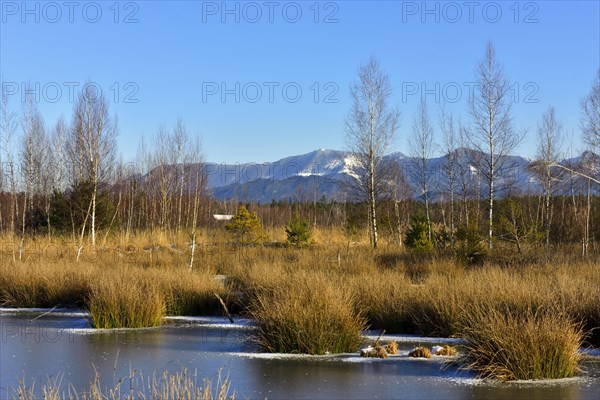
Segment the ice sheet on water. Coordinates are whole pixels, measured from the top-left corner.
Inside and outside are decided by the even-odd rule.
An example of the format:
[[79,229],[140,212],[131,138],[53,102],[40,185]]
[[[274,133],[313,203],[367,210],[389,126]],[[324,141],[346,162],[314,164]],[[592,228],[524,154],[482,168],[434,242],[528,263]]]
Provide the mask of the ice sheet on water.
[[61,308],[10,308],[0,307],[0,314],[37,314],[42,315],[46,314],[54,316],[77,317],[88,317],[89,313],[85,311],[79,309]]
[[228,318],[223,317],[203,316],[168,316],[164,318],[167,321],[180,322],[190,324],[200,325],[203,327],[219,329],[244,330],[252,330],[256,328],[256,324],[253,320],[241,318],[234,318],[234,323],[231,323]]
[[594,357],[600,357],[600,348],[580,348],[579,352],[587,356]]
[[94,328],[90,326],[83,328],[72,328],[68,329],[69,333],[85,335],[87,334],[91,335],[98,334],[127,333],[132,332],[139,332],[152,331],[160,329],[160,327],[154,327],[132,328],[120,328],[100,329]]

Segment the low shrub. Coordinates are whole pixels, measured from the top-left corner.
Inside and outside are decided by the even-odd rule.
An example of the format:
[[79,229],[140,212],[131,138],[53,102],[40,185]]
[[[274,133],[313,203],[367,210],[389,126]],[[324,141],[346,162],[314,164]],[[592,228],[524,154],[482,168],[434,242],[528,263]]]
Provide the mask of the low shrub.
[[311,232],[309,227],[309,223],[305,219],[301,218],[299,213],[296,213],[294,217],[290,222],[288,226],[285,227],[285,231],[287,236],[286,243],[291,246],[302,247],[309,245],[311,240]]
[[456,240],[455,244],[457,253],[459,260],[471,266],[481,266],[488,257],[488,252],[485,246],[483,237],[476,228],[470,227],[462,226],[458,228],[456,235]]
[[425,217],[421,215],[418,215],[412,218],[411,223],[406,233],[404,243],[410,248],[417,252],[431,252],[435,245],[428,235],[428,226]]
[[391,353],[389,353],[386,346],[382,346],[378,344],[375,344],[377,345],[367,347],[367,348],[361,350],[361,355],[362,357],[371,358],[379,358],[384,359],[388,358]]
[[262,243],[265,238],[260,219],[255,212],[250,213],[243,204],[241,205],[236,213],[230,221],[225,226],[226,230],[232,234],[236,243],[244,245],[257,244]]

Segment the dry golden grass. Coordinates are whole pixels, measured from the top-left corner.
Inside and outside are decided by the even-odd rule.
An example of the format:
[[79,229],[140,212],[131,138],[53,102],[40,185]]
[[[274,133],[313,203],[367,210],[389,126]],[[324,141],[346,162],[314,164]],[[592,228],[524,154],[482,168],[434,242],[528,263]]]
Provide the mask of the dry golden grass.
[[92,283],[91,291],[87,305],[93,327],[102,329],[151,327],[161,325],[166,310],[165,301],[157,286],[151,281],[129,271],[104,275],[98,280]]
[[489,309],[473,309],[467,318],[467,326],[463,331],[461,336],[467,342],[464,346],[465,354],[462,361],[466,368],[474,370],[480,376],[503,381],[514,380],[554,379],[572,377],[579,371],[577,366],[581,356],[578,350],[582,342],[583,330],[567,316],[555,311],[532,311],[516,316]]
[[453,356],[457,354],[457,351],[455,347],[448,345],[444,345],[437,351],[436,351],[435,355],[442,356]]
[[391,353],[389,353],[386,346],[382,346],[378,344],[375,344],[377,345],[367,347],[367,348],[361,350],[361,355],[362,357],[373,358],[379,358],[384,359],[388,358]]
[[345,285],[354,291],[357,301],[357,305],[366,316],[372,328],[385,330],[390,333],[410,332],[414,330],[409,307],[417,291],[403,274],[396,271],[386,270],[380,272],[375,270],[366,272],[359,275],[345,277]]
[[[193,270],[189,269],[189,237],[186,233],[144,232],[126,237],[120,234],[101,240],[96,252],[86,243],[79,262],[76,262],[76,243],[63,238],[38,238],[25,240],[25,253],[13,263],[11,250],[5,245],[0,252],[0,303],[12,307],[50,307],[58,305],[87,305],[94,283],[106,279],[144,281],[152,294],[156,290],[167,314],[201,314],[222,313],[214,292],[225,299],[230,309],[246,312],[250,304],[250,311],[263,313],[265,325],[273,336],[265,335],[264,349],[285,349],[277,341],[295,329],[309,326],[316,331],[330,329],[331,314],[340,313],[355,332],[355,316],[371,327],[392,332],[418,333],[439,336],[462,335],[467,327],[474,328],[469,319],[479,311],[518,318],[546,310],[558,310],[570,320],[582,325],[589,343],[600,346],[600,263],[591,258],[586,261],[569,249],[557,251],[549,256],[535,254],[535,249],[516,260],[493,254],[483,267],[469,268],[450,254],[420,257],[384,244],[374,252],[365,241],[357,242],[340,231],[316,228],[313,232],[316,244],[307,249],[292,249],[281,245],[285,239],[283,229],[267,230],[270,240],[262,247],[237,247],[227,243],[229,239],[224,230],[198,231],[198,243]],[[214,273],[227,275],[228,286],[213,280]],[[331,344],[327,349],[312,344],[310,352],[334,351]],[[306,299],[320,301],[320,310],[306,303]],[[124,291],[132,294],[143,289],[124,286]],[[279,314],[271,304],[282,304]],[[152,300],[146,307],[158,310],[155,304]],[[292,351],[300,351],[298,347],[286,347]],[[508,250],[498,246],[499,252]]]
[[179,268],[167,270],[159,268],[144,269],[143,275],[156,284],[166,303],[166,309],[167,315],[220,315],[222,311],[221,306],[215,294],[227,299],[229,294],[222,282],[215,279],[214,274],[208,271],[190,271],[186,268]]
[[353,308],[353,300],[351,294],[322,277],[308,275],[293,280],[287,285],[258,292],[250,307],[250,316],[255,319],[258,326],[258,332],[254,341],[263,349],[270,352],[316,354],[355,352],[362,341],[362,331],[365,327],[364,320]]
[[375,355],[375,357],[384,359],[388,358],[389,355],[385,347],[377,345],[374,349]]
[[386,351],[391,355],[396,355],[398,352],[398,345],[396,341],[389,341],[387,345],[385,347]]
[[[165,312],[170,315],[220,315],[222,310],[215,293],[228,300],[228,292],[221,281],[214,280],[214,270],[195,264],[191,271],[187,263],[189,255],[180,248],[186,248],[186,243],[170,244],[167,248],[148,245],[146,234],[137,239],[141,247],[134,245],[119,247],[118,238],[110,243],[111,247],[99,248],[94,252],[84,250],[78,262],[76,252],[69,241],[54,238],[38,239],[36,246],[24,251],[20,260],[13,261],[12,252],[0,252],[0,305],[11,307],[80,307],[90,310],[94,326],[104,328],[154,326],[159,325]],[[33,246],[33,241],[26,241],[25,245]]]
[[[222,379],[220,372],[216,382],[210,379],[204,379],[200,384],[197,374],[190,375],[186,369],[181,372],[172,373],[166,370],[160,377],[153,375],[152,379],[145,379],[142,374],[132,372],[128,377],[114,380],[114,387],[104,388],[98,377],[90,384],[89,391],[78,391],[71,387],[63,389],[61,379],[50,380],[41,390],[43,398],[49,400],[165,400],[169,399],[220,400],[235,400],[235,392],[231,393],[231,384],[228,378]],[[12,399],[33,400],[38,398],[35,394],[35,385],[27,386],[23,381],[17,389],[13,388]]]
[[432,357],[430,350],[427,348],[422,346],[418,346],[409,353],[409,357],[418,358],[426,358],[428,359]]
[[60,266],[54,264],[46,265],[39,263],[20,263],[2,262],[0,266],[0,305],[7,307],[30,307],[82,306],[90,290],[90,284],[94,279],[94,270],[88,265],[80,265],[68,264]]

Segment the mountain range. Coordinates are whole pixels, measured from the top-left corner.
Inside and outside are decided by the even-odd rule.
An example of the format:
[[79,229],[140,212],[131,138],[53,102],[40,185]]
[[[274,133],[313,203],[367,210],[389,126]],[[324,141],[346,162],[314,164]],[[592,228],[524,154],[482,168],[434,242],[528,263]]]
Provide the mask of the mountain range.
[[[349,183],[356,179],[358,164],[352,153],[338,150],[319,149],[309,153],[285,158],[272,162],[261,163],[223,164],[207,162],[203,166],[207,179],[207,187],[215,198],[221,200],[235,199],[246,202],[269,203],[273,201],[315,201],[324,197],[329,200],[353,200]],[[455,193],[470,191],[471,195],[480,191],[484,197],[487,190],[485,183],[486,179],[478,165],[477,159],[485,159],[485,155],[468,149],[460,148],[451,153],[438,157],[427,159],[428,190],[431,201],[441,200],[449,191],[449,179],[447,171],[449,161],[455,161]],[[502,168],[497,175],[496,185],[499,198],[510,194],[534,194],[542,192],[542,187],[532,168],[533,160],[518,156],[509,155],[502,161]],[[385,156],[383,162],[397,165],[403,178],[405,193],[415,198],[422,196],[422,190],[419,190],[421,177],[417,167],[419,160],[398,152]],[[563,165],[575,165],[583,159],[589,158],[592,153],[585,153],[580,156],[562,161]]]

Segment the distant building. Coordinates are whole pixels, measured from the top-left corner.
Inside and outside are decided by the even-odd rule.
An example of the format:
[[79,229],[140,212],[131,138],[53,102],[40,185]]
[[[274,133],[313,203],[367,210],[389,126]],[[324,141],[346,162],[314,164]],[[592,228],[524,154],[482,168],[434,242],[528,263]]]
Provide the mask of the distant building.
[[227,221],[232,219],[233,217],[233,215],[219,214],[214,214],[213,217],[215,220],[220,221]]

